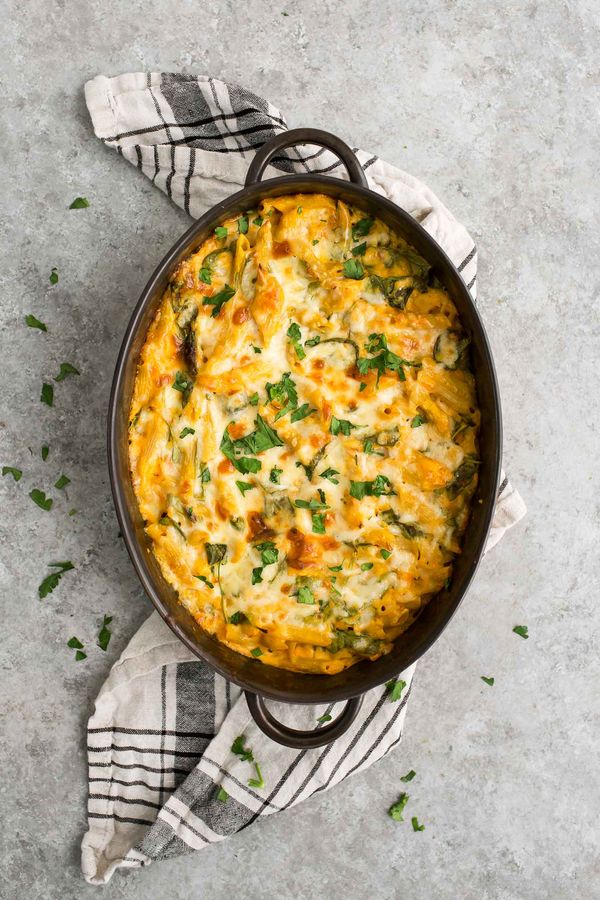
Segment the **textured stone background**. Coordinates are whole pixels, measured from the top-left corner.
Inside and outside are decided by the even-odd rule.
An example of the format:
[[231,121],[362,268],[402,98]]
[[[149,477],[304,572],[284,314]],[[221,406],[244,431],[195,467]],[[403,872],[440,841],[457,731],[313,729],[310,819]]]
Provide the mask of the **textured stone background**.
[[[391,757],[334,791],[199,854],[112,879],[104,898],[264,897],[439,898],[586,898],[598,895],[598,601],[599,597],[598,318],[599,3],[595,2],[423,2],[303,0],[221,2],[33,0],[13,11],[0,36],[2,162],[0,463],[20,466],[26,473],[18,485],[2,479],[1,537],[3,760],[0,896],[35,900],[91,896],[79,873],[79,841],[85,828],[86,774],[83,731],[92,700],[116,657],[149,611],[117,532],[105,467],[105,413],[113,363],[130,310],[155,263],[187,225],[186,217],[134,169],[94,139],[84,104],[82,84],[97,73],[168,69],[206,73],[245,84],[281,107],[291,124],[326,128],[425,179],[470,228],[480,248],[479,300],[494,348],[504,400],[506,465],[529,505],[529,517],[486,559],[460,614],[418,668],[403,745]],[[419,773],[410,787],[410,807],[428,826],[420,835],[389,820],[385,811],[410,766]],[[95,650],[78,665],[64,643],[74,633],[93,643],[103,613],[114,614],[114,637],[107,653]],[[41,604],[36,591],[48,561],[72,558],[78,568]],[[56,386],[53,410],[39,403],[40,385],[67,359],[83,374]],[[26,496],[34,485],[48,490],[63,470],[73,481],[47,514]],[[22,317],[30,311],[48,323],[48,335],[25,328]],[[71,212],[65,207],[79,193],[91,199],[91,209]],[[531,638],[525,642],[510,631],[517,622],[529,625]],[[61,271],[56,288],[47,283],[52,265]],[[52,448],[45,464],[38,454],[43,441]],[[482,684],[480,674],[495,675],[495,688]]]

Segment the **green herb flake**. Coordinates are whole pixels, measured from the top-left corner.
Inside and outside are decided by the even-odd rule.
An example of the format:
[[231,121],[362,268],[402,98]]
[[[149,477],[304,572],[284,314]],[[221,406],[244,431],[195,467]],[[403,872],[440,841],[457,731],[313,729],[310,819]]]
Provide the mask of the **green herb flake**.
[[18,482],[21,478],[23,474],[21,470],[15,467],[7,466],[2,466],[2,476],[10,474],[13,478],[15,482]]
[[367,246],[367,242],[362,242],[364,243],[359,244],[352,248],[351,252],[353,257],[364,256],[366,252]]
[[238,625],[244,622],[248,621],[247,617],[244,613],[240,611],[236,611],[229,617],[229,621],[231,624]]
[[239,735],[234,741],[231,747],[231,751],[238,756],[243,761],[254,762],[253,754],[250,748],[244,747],[244,739],[242,735]]
[[87,198],[81,197],[76,197],[69,206],[69,209],[81,209],[86,208],[90,206],[90,204]]
[[58,375],[54,377],[55,382],[60,382],[70,375],[80,375],[79,371],[76,367],[71,364],[67,362],[60,363],[60,370]]
[[345,261],[343,265],[343,275],[347,278],[355,280],[362,280],[365,276],[365,270],[363,264],[357,259],[353,258]]
[[360,567],[362,571],[367,571],[373,568],[373,563],[371,562],[366,562],[360,565]]
[[202,266],[199,271],[198,275],[199,281],[205,284],[210,285],[212,284],[212,277],[210,268],[206,266]]
[[58,271],[56,267],[53,267],[50,274],[49,279],[50,284],[54,285],[58,283],[59,279]]
[[319,243],[319,239],[313,239],[312,242],[313,247]]
[[328,480],[335,485],[339,484],[339,479],[335,478],[335,476],[340,474],[340,472],[332,468],[327,468],[318,476]]
[[197,576],[193,576],[202,582],[210,589],[214,589],[214,584],[207,579],[206,576],[200,575],[195,575]]
[[75,656],[75,660],[78,661],[82,661],[82,660],[87,658],[87,654],[81,650],[77,650]]
[[287,335],[295,350],[298,359],[302,360],[306,357],[306,353],[300,342],[302,337],[299,325],[296,323],[292,322],[287,331]]
[[171,387],[182,394],[182,400],[184,407],[187,403],[190,395],[193,389],[193,382],[185,372],[178,370]]
[[55,488],[60,490],[67,486],[70,482],[69,478],[63,474],[55,481]]
[[205,551],[208,563],[211,567],[223,563],[226,559],[228,550],[227,545],[218,543],[211,543],[205,542]]
[[255,354],[261,354],[262,352],[261,348],[258,347],[254,345],[251,345],[253,350]]
[[256,567],[252,569],[251,581],[251,585],[255,585],[263,582],[262,575],[263,567]]
[[270,482],[276,484],[280,484],[280,477],[284,470],[274,466],[271,470],[269,478]]
[[253,657],[257,658],[263,655],[263,651],[258,647],[254,647],[250,652]]
[[248,401],[250,405],[255,406],[257,406],[259,402],[259,396],[257,392],[254,393],[254,394],[250,396]]
[[29,314],[25,316],[25,321],[27,326],[32,328],[36,328],[44,332],[47,332],[47,326],[33,315]]
[[42,445],[41,450],[41,457],[44,462],[47,458],[49,453],[49,446],[47,445]]
[[426,423],[426,419],[423,415],[419,414],[412,419],[411,424],[411,428],[416,428]]
[[32,489],[29,494],[30,498],[42,509],[46,511],[50,511],[54,502],[51,498],[47,497],[44,491],[37,489]]
[[325,522],[325,518],[324,514],[313,513],[311,519],[312,517],[312,532],[316,534],[326,534]]
[[370,218],[364,218],[352,224],[352,238],[355,242],[361,237],[368,235],[373,225],[375,220]]
[[224,803],[230,798],[226,790],[221,786],[218,790],[216,796],[217,801]]
[[321,339],[320,335],[316,335],[309,339],[308,339],[304,342],[304,346],[311,347],[317,346],[320,343]]
[[351,431],[356,429],[360,426],[355,425],[347,420],[339,419],[334,416],[332,416],[329,430],[332,435],[336,436],[340,433],[345,436],[350,436]]
[[342,571],[343,567],[343,564],[340,564],[340,565],[329,567],[329,571],[334,572],[338,572]]
[[236,484],[242,495],[245,496],[245,493],[250,490],[255,489],[256,485],[246,482],[236,480]]
[[315,408],[310,407],[309,403],[305,403],[292,412],[290,419],[292,423],[299,421],[317,412]]
[[64,562],[50,563],[49,562],[48,567],[58,569],[58,571],[51,573],[43,580],[38,589],[38,594],[40,599],[44,599],[49,594],[57,587],[63,574],[66,572],[74,569],[73,564],[69,561]]
[[492,686],[494,685],[495,681],[494,677],[482,676],[481,675],[481,680],[485,682],[487,685]]
[[383,548],[381,548],[379,552],[380,552],[381,557],[385,560],[389,559],[391,555],[391,552]]
[[363,392],[367,387],[367,383],[363,382],[360,382],[359,388],[359,392]]
[[248,780],[247,784],[251,787],[258,789],[264,788],[264,780],[259,766],[257,762],[254,762],[256,777]]
[[185,438],[187,436],[195,433],[195,429],[190,427],[184,427],[180,433],[179,436],[180,440],[181,439]]
[[411,818],[411,822],[412,826],[414,832],[421,832],[425,830],[425,825],[423,824],[419,824],[418,819],[415,815]]
[[235,295],[236,290],[227,284],[218,293],[213,296],[203,298],[203,305],[207,305],[214,306],[211,315],[213,318],[218,316],[223,305]]
[[332,716],[326,713],[319,717],[318,717],[316,721],[320,724],[323,724],[327,722],[332,720]]
[[302,585],[304,586],[299,587],[297,594],[297,602],[307,605],[315,605],[315,599],[313,594],[311,590],[308,586]]
[[98,645],[103,651],[107,650],[111,637],[111,632],[108,627],[112,621],[113,617],[111,616],[104,615],[102,624],[98,636]]
[[385,687],[389,695],[390,702],[397,702],[401,697],[402,693],[406,687],[406,682],[401,679],[392,679],[386,683]]
[[264,221],[263,216],[259,215],[254,219],[253,220],[253,224],[257,226],[257,227],[261,227]]
[[309,501],[302,499],[298,499],[293,502],[296,507],[301,509],[316,510],[329,508],[325,502],[312,499]]
[[43,382],[40,399],[44,403],[50,407],[54,406],[53,405],[53,384]]
[[529,637],[528,630],[528,626],[522,625],[517,625],[511,630],[515,633],[524,639],[528,639]]
[[237,221],[238,230],[239,234],[247,234],[249,226],[248,216],[240,216]]
[[395,493],[389,480],[386,476],[381,475],[377,475],[373,481],[358,482],[350,480],[350,495],[355,499],[360,500],[367,496],[372,496],[376,497],[393,495]]
[[406,775],[400,777],[400,781],[404,782],[402,783],[407,783],[413,780],[416,775],[415,771],[411,769]]
[[404,821],[402,813],[410,797],[405,793],[401,793],[397,802],[391,805],[388,811],[388,815],[394,820],[398,822]]
[[228,228],[221,226],[219,226],[214,229],[215,236],[220,240],[223,240],[227,238],[228,234]]
[[74,508],[72,508],[68,513],[69,516],[74,516],[77,512],[78,511]]

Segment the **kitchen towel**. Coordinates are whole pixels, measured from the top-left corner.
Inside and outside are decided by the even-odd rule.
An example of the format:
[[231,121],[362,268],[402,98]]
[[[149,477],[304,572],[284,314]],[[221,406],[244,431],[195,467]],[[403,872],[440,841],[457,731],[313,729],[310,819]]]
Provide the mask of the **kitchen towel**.
[[[272,743],[254,724],[240,689],[219,676],[192,655],[154,612],[129,644],[102,687],[88,726],[89,791],[88,828],[82,843],[82,871],[88,883],[105,884],[117,868],[144,866],[155,860],[187,853],[237,833],[261,816],[284,810],[364,769],[387,754],[400,741],[415,665],[403,673],[394,695],[384,686],[368,692],[357,719],[343,737],[328,746],[302,752]],[[240,187],[254,153],[264,142],[287,128],[285,118],[269,102],[243,88],[208,77],[166,73],[133,73],[111,78],[100,76],[87,83],[84,92],[96,135],[141,170],[176,203],[195,218]],[[477,255],[469,234],[425,184],[371,154],[355,149],[372,188],[410,212],[449,254],[475,296]],[[264,178],[282,173],[327,173],[345,179],[344,167],[328,150],[300,146],[274,159]],[[525,504],[504,475],[486,551],[525,515]],[[318,707],[269,704],[279,719],[302,729],[317,727],[318,717],[339,715],[344,703]],[[235,742],[253,755],[232,752]]]

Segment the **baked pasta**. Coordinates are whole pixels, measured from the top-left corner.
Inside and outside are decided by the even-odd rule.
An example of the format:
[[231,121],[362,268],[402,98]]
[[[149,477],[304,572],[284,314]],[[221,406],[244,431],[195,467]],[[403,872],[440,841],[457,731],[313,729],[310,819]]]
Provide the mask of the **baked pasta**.
[[477,479],[479,414],[465,336],[455,307],[422,258],[384,223],[324,194],[299,194],[264,200],[258,209],[224,222],[174,273],[142,349],[132,402],[129,433],[131,477],[148,536],[165,577],[204,630],[241,654],[285,669],[332,674],[362,659],[382,656],[451,577],[453,559],[459,552]]

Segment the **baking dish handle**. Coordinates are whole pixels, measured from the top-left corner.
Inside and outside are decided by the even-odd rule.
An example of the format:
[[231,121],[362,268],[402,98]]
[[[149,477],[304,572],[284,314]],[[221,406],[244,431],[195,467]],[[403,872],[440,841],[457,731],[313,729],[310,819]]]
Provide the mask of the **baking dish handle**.
[[283,132],[269,141],[258,151],[249,167],[245,182],[246,188],[259,182],[267,166],[274,156],[280,151],[299,144],[311,144],[321,146],[333,152],[343,163],[348,173],[350,181],[363,187],[368,187],[367,180],[361,165],[356,156],[349,146],[336,136],[323,130],[307,128],[299,128]]
[[274,741],[285,746],[300,749],[311,749],[328,744],[340,737],[349,727],[357,716],[363,701],[363,695],[349,699],[342,712],[335,720],[317,729],[306,731],[291,728],[278,721],[268,709],[262,696],[246,691],[245,695],[248,706],[254,721],[265,734]]

